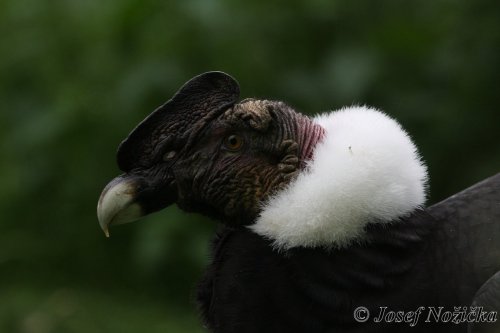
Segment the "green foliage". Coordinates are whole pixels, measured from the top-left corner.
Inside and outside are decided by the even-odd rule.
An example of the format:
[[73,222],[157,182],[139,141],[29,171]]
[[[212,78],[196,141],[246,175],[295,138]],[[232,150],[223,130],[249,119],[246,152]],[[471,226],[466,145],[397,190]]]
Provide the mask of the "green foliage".
[[224,70],[240,80],[243,97],[262,97],[287,101],[298,109],[311,114],[352,104],[368,104],[381,108],[401,121],[413,136],[429,166],[431,178],[430,202],[435,202],[498,171],[500,132],[500,2],[492,0],[468,1],[392,1],[353,2],[320,0],[275,2],[257,1],[242,3],[226,0],[155,1],[7,0],[0,2],[0,174],[0,331],[34,333],[61,332],[200,332],[191,294],[208,258],[208,243],[215,223],[171,208],[137,223],[111,229],[111,239],[105,239],[98,227],[95,213],[96,201],[104,185],[119,172],[115,164],[115,151],[119,142],[145,116],[171,96],[182,83],[194,75],[209,70]]

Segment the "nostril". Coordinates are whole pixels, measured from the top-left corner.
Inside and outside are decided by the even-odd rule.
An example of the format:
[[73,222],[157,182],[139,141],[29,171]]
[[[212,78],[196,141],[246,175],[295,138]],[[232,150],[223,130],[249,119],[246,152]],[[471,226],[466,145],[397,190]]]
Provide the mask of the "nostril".
[[170,151],[166,153],[163,156],[163,160],[166,161],[170,160],[176,156],[176,151]]

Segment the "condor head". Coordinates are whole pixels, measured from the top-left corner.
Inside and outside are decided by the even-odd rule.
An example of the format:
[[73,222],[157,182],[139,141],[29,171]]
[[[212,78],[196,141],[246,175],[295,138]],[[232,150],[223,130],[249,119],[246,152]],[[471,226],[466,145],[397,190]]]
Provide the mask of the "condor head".
[[109,226],[133,221],[175,203],[185,211],[198,212],[231,225],[242,225],[251,223],[258,215],[264,200],[290,182],[312,154],[314,146],[322,136],[323,130],[306,117],[295,112],[282,102],[248,99],[239,102],[239,85],[233,78],[223,72],[208,72],[195,77],[183,85],[173,97],[139,124],[119,146],[117,156],[118,166],[124,173],[113,180],[104,188],[99,200],[97,210],[100,225],[107,236]]

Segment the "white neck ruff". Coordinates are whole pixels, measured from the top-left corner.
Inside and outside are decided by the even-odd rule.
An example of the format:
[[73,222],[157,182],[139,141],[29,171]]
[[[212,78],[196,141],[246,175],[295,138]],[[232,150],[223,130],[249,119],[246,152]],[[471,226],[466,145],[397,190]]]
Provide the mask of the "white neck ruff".
[[256,233],[274,241],[274,246],[279,249],[287,249],[299,246],[337,248],[349,246],[352,242],[362,240],[365,226],[369,223],[386,223],[397,220],[409,214],[424,203],[427,184],[427,170],[409,136],[397,122],[385,114],[372,108],[361,106],[344,108],[338,111],[320,115],[312,120],[325,128],[325,136],[315,149],[312,159],[298,177],[284,189],[269,199],[264,205],[261,213],[255,224],[250,227]]

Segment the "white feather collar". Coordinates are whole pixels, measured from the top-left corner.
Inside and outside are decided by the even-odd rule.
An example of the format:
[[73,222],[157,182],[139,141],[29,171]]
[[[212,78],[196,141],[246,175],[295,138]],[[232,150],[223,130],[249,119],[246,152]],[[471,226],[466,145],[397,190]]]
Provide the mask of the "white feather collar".
[[370,107],[350,107],[316,117],[314,121],[325,129],[325,136],[315,149],[313,157],[304,171],[285,189],[268,200],[255,224],[249,227],[255,232],[274,241],[274,245],[281,250],[299,246],[310,247],[344,247],[362,239],[365,226],[369,223],[388,223],[409,214],[424,203],[427,184],[427,170],[420,158],[416,147],[402,127],[394,120],[385,114]]

